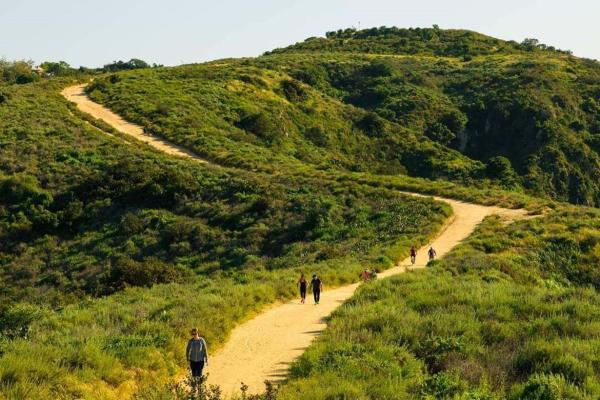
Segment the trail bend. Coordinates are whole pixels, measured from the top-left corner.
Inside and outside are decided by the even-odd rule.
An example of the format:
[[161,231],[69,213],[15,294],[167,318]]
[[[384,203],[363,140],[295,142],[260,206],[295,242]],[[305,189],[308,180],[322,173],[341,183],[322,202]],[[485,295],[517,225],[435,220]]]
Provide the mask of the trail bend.
[[[264,388],[263,384],[264,380],[278,381],[286,378],[290,363],[297,359],[318,335],[326,329],[326,318],[339,306],[353,295],[359,284],[354,284],[336,288],[330,290],[324,281],[325,288],[319,305],[313,305],[311,299],[307,297],[307,303],[303,305],[297,300],[275,305],[248,321],[234,328],[227,342],[210,359],[206,370],[209,374],[209,384],[218,384],[227,396],[238,392],[242,381],[249,386],[249,393],[258,393]],[[453,210],[453,216],[431,243],[418,250],[416,264],[412,267],[409,256],[394,267],[379,274],[380,279],[403,273],[409,270],[423,268],[427,261],[427,250],[430,244],[436,249],[438,257],[442,257],[472,233],[476,227],[485,217],[495,214],[508,221],[525,218],[527,213],[524,209],[516,210],[492,206],[486,206],[433,196],[437,200],[449,204]],[[75,103],[80,110],[112,126],[119,131],[140,140],[157,149],[171,155],[195,159],[201,162],[207,162],[192,152],[162,139],[145,133],[142,127],[128,122],[105,107],[90,100],[84,92],[85,85],[74,85],[63,90],[63,96]],[[426,197],[413,193],[405,193],[412,195]]]
[[155,135],[145,132],[143,127],[127,121],[106,107],[91,100],[85,92],[86,84],[79,84],[71,86],[65,88],[61,93],[66,99],[76,104],[77,108],[81,111],[90,115],[108,124],[120,132],[147,144],[156,149],[170,155],[187,158],[190,158],[202,163],[208,162],[195,153],[181,146],[172,143]]

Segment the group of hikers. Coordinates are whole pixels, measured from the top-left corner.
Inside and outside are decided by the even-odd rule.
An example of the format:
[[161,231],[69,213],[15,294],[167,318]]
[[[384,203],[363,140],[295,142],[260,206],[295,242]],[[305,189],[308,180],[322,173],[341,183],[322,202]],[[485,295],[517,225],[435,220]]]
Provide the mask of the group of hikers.
[[[208,365],[208,352],[206,342],[204,338],[200,337],[197,329],[193,328],[191,331],[192,338],[188,342],[186,350],[186,358],[190,365],[191,372],[194,379],[201,377],[204,367]],[[320,301],[320,296],[323,289],[323,284],[320,278],[314,274],[310,283],[314,299],[314,304],[318,305]],[[307,290],[309,283],[302,273],[297,283],[298,284],[301,300],[301,304],[305,304]],[[366,282],[376,279],[376,272],[374,269],[370,271],[368,270],[363,271],[360,275],[361,279]],[[410,257],[412,266],[416,264],[417,250],[413,245],[410,250]],[[437,255],[435,249],[431,246],[428,251],[429,261],[433,261]]]

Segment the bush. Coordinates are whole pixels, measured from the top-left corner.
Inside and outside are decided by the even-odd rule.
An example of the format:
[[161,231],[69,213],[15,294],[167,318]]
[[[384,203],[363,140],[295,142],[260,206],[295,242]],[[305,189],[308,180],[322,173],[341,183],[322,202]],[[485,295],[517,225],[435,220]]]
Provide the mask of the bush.
[[441,144],[447,145],[454,140],[456,136],[447,126],[443,124],[438,122],[434,122],[425,129],[425,135],[432,140]]
[[431,396],[436,399],[452,399],[454,396],[462,391],[462,386],[460,380],[452,376],[442,372],[428,377],[423,384],[421,390],[422,395],[427,396]]
[[386,135],[387,131],[387,125],[384,119],[380,117],[380,116],[373,112],[370,112],[365,115],[358,121],[357,125],[367,136],[372,137],[381,137]]
[[518,177],[511,164],[510,160],[505,157],[501,156],[497,156],[489,159],[487,163],[486,170],[487,176],[495,180],[499,181],[502,186],[509,189],[518,186]]
[[239,127],[269,142],[275,139],[278,135],[278,129],[276,125],[268,115],[263,112],[253,114],[245,115],[240,119],[238,126]]
[[281,86],[285,96],[290,102],[295,103],[302,102],[308,99],[308,95],[304,88],[297,82],[292,80],[285,80],[281,82]]
[[533,376],[519,389],[517,389],[512,397],[515,400],[562,400],[566,399],[579,400],[583,400],[589,398],[582,394],[575,388],[567,382],[565,378],[559,375],[546,375],[542,374]]
[[110,287],[112,287],[114,291],[122,289],[128,286],[135,286],[150,287],[156,284],[175,282],[184,282],[187,278],[191,278],[191,272],[180,266],[165,263],[155,258],[151,258],[147,259],[142,262],[138,262],[127,258],[122,258],[115,261],[112,266],[106,284]]

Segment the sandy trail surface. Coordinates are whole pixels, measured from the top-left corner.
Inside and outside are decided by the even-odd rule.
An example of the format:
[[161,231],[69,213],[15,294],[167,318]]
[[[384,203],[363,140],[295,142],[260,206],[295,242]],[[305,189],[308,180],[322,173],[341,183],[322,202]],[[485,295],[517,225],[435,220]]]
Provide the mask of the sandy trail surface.
[[144,132],[144,129],[140,126],[129,122],[102,105],[94,102],[86,95],[85,90],[86,84],[81,84],[67,87],[63,90],[61,94],[70,101],[76,104],[79,110],[107,123],[117,130],[121,132],[145,143],[161,151],[174,156],[184,157],[193,159],[203,163],[208,162],[196,154],[183,147],[176,145],[154,135]]
[[[249,392],[256,393],[264,389],[263,381],[268,380],[276,382],[285,378],[291,362],[299,357],[310,344],[312,340],[326,328],[326,319],[335,309],[352,296],[359,284],[354,284],[329,290],[326,281],[319,305],[314,305],[310,294],[304,306],[298,300],[274,306],[233,330],[228,341],[209,361],[209,383],[221,385],[224,394],[238,393],[242,381],[249,386]],[[435,198],[451,205],[455,215],[431,243],[440,258],[446,254],[461,241],[470,235],[478,224],[487,216],[497,214],[508,220],[523,218],[527,213],[523,210],[514,210],[470,204],[454,200]],[[378,279],[389,277],[410,270],[424,267],[428,259],[427,252],[429,245],[418,250],[416,265],[411,265],[409,256],[395,267],[378,274]]]
[[[310,344],[326,327],[326,319],[335,309],[352,296],[360,284],[354,284],[329,290],[326,281],[319,305],[314,305],[310,293],[304,306],[297,300],[275,305],[234,329],[225,345],[216,352],[209,360],[209,366],[205,369],[209,374],[209,384],[219,384],[227,396],[238,392],[242,381],[249,386],[249,392],[256,393],[264,390],[264,380],[279,381],[286,377],[290,364],[301,355]],[[394,267],[378,274],[379,280],[414,269],[423,268],[426,264],[429,245],[433,246],[436,250],[438,258],[443,256],[472,233],[478,224],[487,216],[496,214],[509,221],[526,217],[526,210],[514,210],[491,206],[483,206],[434,196],[436,200],[449,204],[453,210],[453,215],[435,239],[428,245],[418,250],[416,265],[411,265],[409,256]],[[132,136],[167,154],[205,161],[188,150],[151,135],[146,134],[140,126],[128,122],[105,107],[90,100],[84,92],[85,85],[77,85],[66,88],[62,93],[67,99],[77,104],[79,109],[109,124],[122,133]],[[405,193],[410,195],[421,196],[413,193]]]

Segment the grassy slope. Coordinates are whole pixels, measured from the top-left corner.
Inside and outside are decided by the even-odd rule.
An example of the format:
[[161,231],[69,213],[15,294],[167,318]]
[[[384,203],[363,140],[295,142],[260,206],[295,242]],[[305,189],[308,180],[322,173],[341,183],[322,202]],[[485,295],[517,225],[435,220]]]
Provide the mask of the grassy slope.
[[[368,110],[403,127],[463,153],[469,157],[488,164],[482,174],[474,177],[491,179],[501,186],[580,204],[598,205],[600,173],[600,110],[597,106],[600,83],[600,68],[599,63],[558,54],[541,52],[476,56],[467,61],[455,58],[434,57],[426,55],[362,55],[342,53],[296,53],[292,50],[264,57],[259,62],[269,68],[280,69],[343,101]],[[495,157],[504,157],[510,162],[506,168],[498,168]]]
[[[93,97],[154,131],[223,163],[270,170],[274,164],[303,162],[324,169],[338,169],[390,175],[404,174],[429,178],[441,178],[469,185],[497,186],[579,204],[597,205],[600,197],[600,107],[600,67],[597,62],[575,58],[564,53],[531,48],[454,32],[461,41],[471,44],[460,57],[451,50],[436,50],[445,40],[450,48],[453,40],[444,36],[447,32],[431,30],[428,37],[360,32],[349,36],[307,41],[256,59],[226,60],[208,64],[123,74],[98,81],[91,93]],[[258,128],[245,122],[248,115],[262,117]],[[391,45],[406,39],[411,49]]]
[[394,124],[380,119],[373,121],[365,111],[345,104],[293,79],[285,73],[254,67],[252,60],[225,60],[221,62],[156,70],[136,71],[96,80],[90,88],[91,97],[152,131],[182,145],[188,146],[205,157],[221,164],[271,171],[283,168],[304,169],[311,166],[322,169],[396,173],[421,171],[427,177],[462,177],[468,179],[482,168],[480,164],[432,142]]
[[268,303],[292,296],[298,272],[318,271],[332,285],[354,281],[365,264],[385,269],[414,241],[423,242],[438,230],[450,209],[427,200],[408,198],[390,190],[318,177],[257,174],[235,170],[228,171],[171,158],[141,146],[125,145],[121,140],[108,137],[74,115],[58,93],[66,81],[48,80],[33,84],[1,87],[8,99],[0,105],[1,152],[0,259],[2,286],[2,305],[0,316],[0,392],[7,397],[47,398],[51,397],[124,398],[149,385],[165,382],[183,363],[181,350],[189,325],[198,325],[215,349],[235,324]]
[[[488,307],[481,299],[488,295],[505,305],[510,339],[521,345],[530,339],[508,294],[536,296],[525,313],[538,311],[544,324],[565,313],[561,304],[542,310],[537,307],[546,299],[568,293],[574,304],[595,313],[595,292],[579,288],[597,281],[590,264],[597,263],[597,226],[587,226],[581,236],[576,230],[598,217],[593,212],[571,211],[559,218],[564,206],[528,197],[521,190],[582,203],[597,204],[596,108],[597,66],[554,52],[545,52],[458,31],[437,42],[421,31],[400,44],[396,32],[374,41],[372,36],[330,38],[312,48],[284,51],[254,60],[227,60],[214,64],[121,73],[98,78],[90,94],[124,116],[217,162],[249,171],[212,169],[127,146],[99,134],[73,117],[58,94],[60,81],[2,88],[1,123],[2,198],[0,231],[3,296],[0,372],[3,395],[12,396],[119,398],[164,381],[181,363],[179,350],[191,318],[196,320],[214,345],[222,342],[231,326],[274,299],[291,296],[297,271],[320,270],[327,280],[341,283],[354,279],[363,262],[384,268],[414,240],[423,240],[438,227],[447,210],[426,201],[407,200],[388,189],[410,189],[484,202],[539,208],[548,204],[559,209],[542,222],[520,224],[499,248],[496,242],[506,229],[490,222],[470,267],[492,264],[491,271],[467,273],[468,287],[460,301],[447,293],[461,291],[462,264],[454,259],[452,278],[440,268],[363,290],[383,291],[379,312],[395,323],[404,317],[395,303],[411,295],[417,305],[409,323],[431,320],[413,331],[415,342],[430,330],[432,316],[418,307],[426,292],[438,293],[436,299],[460,303],[446,318],[464,321],[470,332],[463,341],[443,331],[417,349],[388,339],[384,319],[374,318],[372,304],[361,297],[339,313],[340,328],[352,318],[367,327],[348,334],[379,350],[373,358],[355,347],[335,353],[346,344],[335,328],[300,362],[295,375],[324,385],[325,390],[355,398],[390,395],[390,382],[381,385],[381,368],[387,369],[399,396],[435,396],[434,389],[451,392],[518,393],[527,378],[531,393],[553,380],[564,388],[555,397],[595,395],[596,361],[583,357],[580,365],[557,356],[554,325],[547,332],[549,343],[541,358],[515,378],[511,365],[502,364],[497,376],[489,372],[490,347],[475,333],[484,329],[464,315]],[[505,132],[521,132],[525,128],[549,138],[538,146],[516,146],[532,152],[531,164],[500,146],[488,150],[480,145]],[[548,248],[542,232],[569,224],[567,254],[580,248],[577,258],[562,260],[563,251]],[[567,315],[583,329],[572,335],[574,346],[594,346],[587,316]],[[527,257],[514,260],[513,249],[526,236],[528,248],[550,256],[532,263]],[[301,380],[284,389],[284,397],[309,395]],[[490,169],[489,156],[506,155],[514,167]],[[343,370],[345,362],[376,366],[361,372]],[[560,381],[559,372],[576,376],[575,388]],[[468,185],[406,177],[397,173],[451,180]],[[450,139],[452,134],[472,144],[472,152]],[[79,301],[80,296],[117,293],[100,299]],[[489,119],[490,137],[475,135]],[[513,387],[498,388],[503,372]],[[362,308],[349,318],[343,313],[360,303]],[[532,268],[538,278],[530,281],[523,268]],[[481,372],[468,377],[464,365]],[[452,146],[489,165],[461,155]],[[419,223],[426,219],[437,221],[426,228]],[[319,371],[337,387],[315,376]],[[203,316],[220,309],[214,320]],[[526,125],[507,126],[509,119]],[[489,388],[479,378],[488,374]],[[334,356],[321,358],[331,348]],[[515,191],[500,191],[495,184]]]
[[426,271],[405,275],[362,287],[355,298],[335,313],[326,334],[318,340],[292,368],[292,379],[282,390],[281,399],[323,399],[338,396],[360,399],[450,398],[455,399],[596,399],[600,394],[598,317],[600,313],[600,276],[596,267],[600,261],[600,215],[597,210],[568,208],[550,213],[544,217],[503,226],[494,218],[488,219],[469,240]]

